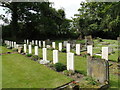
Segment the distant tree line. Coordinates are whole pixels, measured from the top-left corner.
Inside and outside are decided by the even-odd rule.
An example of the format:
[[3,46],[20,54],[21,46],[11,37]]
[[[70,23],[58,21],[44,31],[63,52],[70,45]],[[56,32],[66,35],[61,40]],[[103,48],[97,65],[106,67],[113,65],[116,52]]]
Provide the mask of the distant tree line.
[[[3,39],[21,40],[26,39],[77,39],[81,34],[81,37],[83,37],[87,35],[91,35],[94,37],[99,37],[103,38],[116,39],[117,35],[118,37],[120,33],[120,12],[119,8],[120,6],[120,2],[89,2],[85,3],[85,2],[80,3],[81,7],[78,10],[79,14],[75,14],[76,18],[72,18],[72,20],[67,19],[65,15],[64,9],[59,9],[57,10],[50,5],[53,5],[49,2],[2,2],[1,1],[0,6],[9,8],[8,9],[7,12],[10,13],[11,13],[12,19],[9,25],[3,26],[2,29],[3,29],[2,32]],[[1,18],[6,22],[8,21],[1,14],[0,18]]]

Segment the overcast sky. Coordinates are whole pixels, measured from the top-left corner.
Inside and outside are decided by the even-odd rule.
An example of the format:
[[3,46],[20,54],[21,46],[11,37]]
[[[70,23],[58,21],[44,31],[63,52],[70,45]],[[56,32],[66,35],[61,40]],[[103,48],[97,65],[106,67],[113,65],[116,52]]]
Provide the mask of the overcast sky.
[[[49,0],[50,2],[54,2],[53,7],[54,8],[58,9],[63,8],[64,8],[66,14],[66,18],[71,19],[72,16],[73,18],[75,13],[76,14],[79,12],[77,11],[80,7],[80,3],[83,1],[86,1],[84,0]],[[4,13],[3,8],[0,7],[0,14],[5,14],[5,11]],[[6,15],[6,17],[10,18],[10,15]],[[1,25],[3,23],[1,19],[0,22]]]

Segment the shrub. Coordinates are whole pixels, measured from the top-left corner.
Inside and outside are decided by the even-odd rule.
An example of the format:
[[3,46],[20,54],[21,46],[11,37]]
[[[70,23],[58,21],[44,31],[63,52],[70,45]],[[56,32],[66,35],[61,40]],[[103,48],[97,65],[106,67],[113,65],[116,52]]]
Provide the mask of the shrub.
[[66,70],[66,66],[61,63],[58,63],[54,64],[54,66],[57,72],[58,70],[58,72]]
[[65,70],[63,71],[65,75],[69,76],[74,74],[75,73],[71,70]]
[[93,85],[98,85],[98,83],[99,82],[95,81],[95,79],[89,76],[84,78],[84,79],[88,81],[88,84]]
[[64,48],[63,47],[62,52],[66,52],[66,48]]
[[26,55],[27,57],[31,57],[33,55],[28,53]]
[[37,55],[33,55],[32,58],[32,60],[37,61],[38,60],[38,56]]

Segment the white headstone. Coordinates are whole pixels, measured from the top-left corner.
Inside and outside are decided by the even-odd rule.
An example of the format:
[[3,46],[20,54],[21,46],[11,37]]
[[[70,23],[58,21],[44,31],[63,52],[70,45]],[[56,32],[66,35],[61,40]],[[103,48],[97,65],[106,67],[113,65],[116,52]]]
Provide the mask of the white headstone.
[[70,43],[67,43],[66,51],[67,53],[70,52]]
[[29,45],[29,54],[32,54],[32,47],[33,46]]
[[102,59],[108,60],[108,47],[102,47]]
[[27,44],[29,44],[29,40],[27,38]]
[[43,48],[45,48],[45,41],[43,41]]
[[36,39],[35,44],[38,45],[38,41]]
[[88,45],[87,48],[87,53],[91,54],[89,55],[92,56],[93,54],[93,49],[92,45]]
[[73,70],[74,72],[74,53],[69,53],[71,52],[67,53],[67,70]]
[[39,41],[39,47],[41,47],[41,41]]
[[26,43],[26,40],[24,40],[24,43]]
[[62,43],[59,43],[59,51],[62,51]]
[[53,50],[53,61],[54,65],[56,63],[58,63],[58,50]]
[[32,45],[32,42],[30,42],[30,45]]
[[32,45],[34,45],[34,40],[32,40]]
[[55,42],[52,42],[52,46],[55,50]]
[[35,46],[35,55],[38,55],[38,46]]
[[47,60],[47,48],[43,48],[43,60]]
[[27,51],[27,46],[28,45],[24,44],[24,53],[28,52]]
[[64,41],[63,44],[65,48],[66,46],[68,42],[69,41]]
[[14,42],[12,40],[12,49],[14,46]]
[[16,48],[16,42],[14,42],[14,48]]
[[80,44],[76,44],[76,54],[79,55],[80,55]]

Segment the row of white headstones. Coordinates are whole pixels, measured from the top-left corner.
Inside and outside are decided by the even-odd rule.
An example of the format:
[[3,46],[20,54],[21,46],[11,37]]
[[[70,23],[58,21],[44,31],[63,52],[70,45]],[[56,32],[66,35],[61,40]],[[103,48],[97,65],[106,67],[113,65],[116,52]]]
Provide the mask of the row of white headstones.
[[[67,70],[73,70],[74,72],[74,53],[71,53],[70,50],[70,43],[66,43],[66,47],[67,57]],[[42,44],[40,40],[38,45],[38,41],[36,39],[35,43],[36,47],[35,45],[35,55],[39,56],[38,55],[38,49],[39,47],[43,47],[42,50],[43,56],[43,60],[47,60],[47,49],[45,43],[45,41],[42,42]],[[32,54],[32,45],[34,45],[34,41],[32,40],[33,41],[29,43],[29,40],[24,40],[24,44],[25,42],[24,47],[24,53],[27,53],[27,45],[28,47],[28,53],[31,54]],[[103,59],[108,60],[108,47],[102,47],[102,56],[101,54],[102,58]],[[58,57],[58,50],[53,50],[53,62],[54,64],[59,62]],[[19,48],[15,46],[17,46],[16,42],[5,40],[5,42],[6,44],[12,46],[10,47]],[[89,55],[92,56],[93,56],[93,46],[92,45],[88,45],[87,48],[87,53],[91,54]],[[80,55],[80,44],[76,44],[76,54],[79,55]],[[59,51],[62,51],[62,43],[59,43]],[[54,48],[56,48],[55,42],[52,42],[52,48],[56,49]]]

